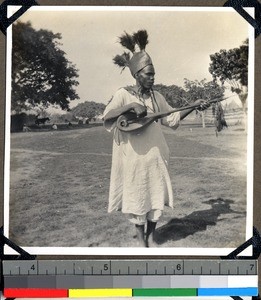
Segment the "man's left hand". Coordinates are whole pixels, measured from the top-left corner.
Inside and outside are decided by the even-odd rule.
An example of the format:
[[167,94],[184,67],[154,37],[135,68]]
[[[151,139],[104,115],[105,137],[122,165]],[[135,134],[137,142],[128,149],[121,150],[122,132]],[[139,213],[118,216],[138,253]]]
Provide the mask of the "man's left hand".
[[199,106],[196,108],[196,109],[200,111],[202,111],[210,107],[210,105],[209,101],[203,99],[199,99],[197,100],[193,103]]

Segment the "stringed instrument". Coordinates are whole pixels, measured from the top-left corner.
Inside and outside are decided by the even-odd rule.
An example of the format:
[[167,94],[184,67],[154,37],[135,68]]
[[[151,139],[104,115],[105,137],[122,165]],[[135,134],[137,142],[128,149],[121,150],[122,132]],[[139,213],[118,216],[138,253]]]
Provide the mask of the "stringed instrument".
[[[122,131],[127,132],[135,132],[138,130],[144,129],[145,128],[155,121],[156,121],[161,118],[165,117],[173,113],[193,108],[200,108],[200,104],[198,104],[194,105],[186,106],[171,110],[166,112],[150,113],[145,116],[141,118],[138,118],[135,112],[130,111],[125,113],[117,118],[117,128]],[[209,100],[208,103],[213,103],[220,102],[229,98],[231,97],[225,97],[227,98],[215,99]]]
[[[182,111],[188,109],[196,108],[200,108],[200,104],[193,104],[195,105],[186,106],[178,108],[165,112],[149,113],[145,116],[141,118],[137,117],[136,113],[132,111],[129,111],[115,118],[108,119],[104,121],[104,124],[105,128],[110,128],[112,124],[116,123],[117,128],[122,131],[125,132],[132,132],[134,133],[145,128],[151,124],[159,119],[167,116],[173,113]],[[227,99],[231,97],[230,95],[229,97],[221,98],[217,98],[209,100],[208,103],[213,103],[220,102]]]

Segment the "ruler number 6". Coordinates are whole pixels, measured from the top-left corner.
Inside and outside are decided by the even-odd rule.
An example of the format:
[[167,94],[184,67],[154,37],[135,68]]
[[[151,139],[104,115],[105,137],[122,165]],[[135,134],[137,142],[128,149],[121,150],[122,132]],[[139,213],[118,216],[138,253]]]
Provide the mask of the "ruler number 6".
[[177,264],[177,268],[176,266],[177,270],[179,270],[180,272],[181,268],[181,264]]

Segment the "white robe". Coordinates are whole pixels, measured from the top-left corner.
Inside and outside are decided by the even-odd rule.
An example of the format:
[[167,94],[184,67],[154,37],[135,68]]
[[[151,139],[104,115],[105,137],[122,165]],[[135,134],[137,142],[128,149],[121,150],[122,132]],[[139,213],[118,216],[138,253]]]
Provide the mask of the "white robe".
[[[110,186],[108,212],[120,210],[124,213],[130,213],[138,215],[143,215],[153,209],[163,210],[165,205],[173,207],[173,195],[170,177],[168,172],[169,156],[169,149],[161,129],[161,123],[172,127],[175,129],[179,126],[180,117],[180,113],[174,113],[169,116],[161,120],[163,121],[154,122],[139,133],[128,133],[117,130],[115,122],[110,128],[105,128],[109,131],[114,130],[114,134]],[[139,99],[127,91],[123,87],[116,92],[112,100],[107,106],[104,112],[105,116],[110,110],[118,108],[133,102],[141,103]],[[161,94],[155,91],[154,94],[156,99],[158,111],[166,112],[172,109]],[[154,111],[150,97],[145,103],[149,112]]]

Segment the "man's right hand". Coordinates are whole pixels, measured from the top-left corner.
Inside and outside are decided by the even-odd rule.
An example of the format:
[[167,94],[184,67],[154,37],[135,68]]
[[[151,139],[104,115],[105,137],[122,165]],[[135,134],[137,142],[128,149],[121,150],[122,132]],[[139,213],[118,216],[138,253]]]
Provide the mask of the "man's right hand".
[[132,110],[136,113],[137,117],[137,118],[141,118],[146,116],[147,115],[147,111],[146,107],[138,103],[134,102],[132,106]]

